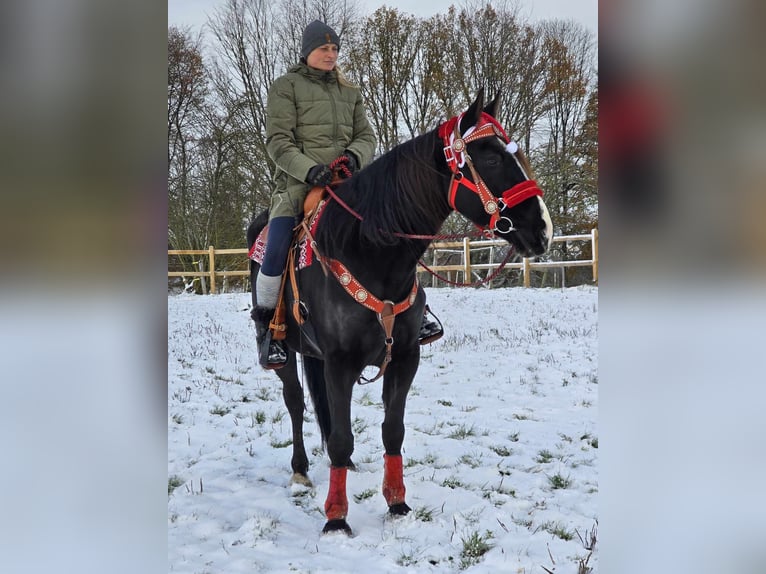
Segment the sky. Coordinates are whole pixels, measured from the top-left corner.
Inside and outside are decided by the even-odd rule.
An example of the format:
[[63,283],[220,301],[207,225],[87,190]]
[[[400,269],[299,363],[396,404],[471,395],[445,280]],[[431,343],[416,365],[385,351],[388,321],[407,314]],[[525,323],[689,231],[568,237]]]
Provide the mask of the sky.
[[[522,13],[528,14],[531,20],[548,19],[573,19],[581,23],[596,34],[598,19],[598,0],[528,0],[522,4]],[[180,27],[188,26],[197,29],[207,21],[207,14],[212,13],[225,0],[168,0],[168,24]],[[443,0],[420,0],[416,2],[409,0],[360,0],[370,13],[383,5],[420,16],[427,16],[445,12],[450,3]],[[458,7],[461,1],[457,0],[453,2]]]

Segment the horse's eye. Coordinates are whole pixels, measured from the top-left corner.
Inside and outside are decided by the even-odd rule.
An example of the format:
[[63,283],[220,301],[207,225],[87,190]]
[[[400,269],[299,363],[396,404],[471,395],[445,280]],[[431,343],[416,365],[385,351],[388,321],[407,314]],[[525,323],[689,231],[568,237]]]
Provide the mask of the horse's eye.
[[500,158],[494,155],[491,155],[486,158],[485,163],[490,166],[495,166],[499,164],[500,162]]

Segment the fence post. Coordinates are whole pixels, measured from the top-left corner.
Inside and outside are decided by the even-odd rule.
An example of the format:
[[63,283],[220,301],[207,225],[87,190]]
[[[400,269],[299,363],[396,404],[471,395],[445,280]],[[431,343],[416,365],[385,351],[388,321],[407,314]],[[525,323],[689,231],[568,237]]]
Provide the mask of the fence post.
[[464,283],[470,283],[472,279],[471,272],[471,263],[470,242],[468,237],[463,237],[464,259]]
[[530,277],[531,273],[530,262],[530,258],[524,257],[523,260],[523,283],[524,287],[530,287]]
[[591,239],[592,243],[592,266],[593,280],[595,284],[598,284],[598,264],[599,260],[598,245],[598,228],[593,228],[591,233],[592,237]]
[[210,278],[210,294],[216,294],[215,263],[215,250],[214,246],[209,246],[208,254],[209,256],[209,264],[210,268],[209,272]]
[[[437,259],[437,251],[436,247],[433,247],[433,252],[432,267],[436,269]],[[431,279],[432,281],[431,287],[434,288],[438,286],[436,275],[432,275]]]

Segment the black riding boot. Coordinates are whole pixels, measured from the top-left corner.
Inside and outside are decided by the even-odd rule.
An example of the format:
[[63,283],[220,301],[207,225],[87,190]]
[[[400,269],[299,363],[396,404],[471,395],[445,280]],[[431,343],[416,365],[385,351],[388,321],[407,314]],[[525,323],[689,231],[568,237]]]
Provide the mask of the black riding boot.
[[273,340],[269,325],[275,310],[271,308],[256,306],[251,310],[251,316],[255,323],[260,365],[265,369],[278,369],[284,366],[287,361],[287,352],[283,341]]
[[[444,332],[441,324],[437,317],[433,314],[428,306],[426,306],[421,325],[418,338],[420,344],[424,345],[435,341],[442,337]],[[428,314],[432,315],[436,321],[429,321]]]

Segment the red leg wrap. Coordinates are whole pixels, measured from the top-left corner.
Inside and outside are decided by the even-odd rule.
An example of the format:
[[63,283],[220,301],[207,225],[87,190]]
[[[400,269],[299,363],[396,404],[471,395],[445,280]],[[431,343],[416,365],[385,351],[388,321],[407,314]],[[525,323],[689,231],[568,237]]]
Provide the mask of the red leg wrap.
[[325,505],[325,512],[328,520],[345,519],[348,511],[348,502],[346,494],[346,485],[347,467],[337,467],[331,466],[329,489]]
[[382,490],[385,498],[389,506],[404,503],[406,490],[403,481],[403,467],[401,455],[384,455],[384,477]]

